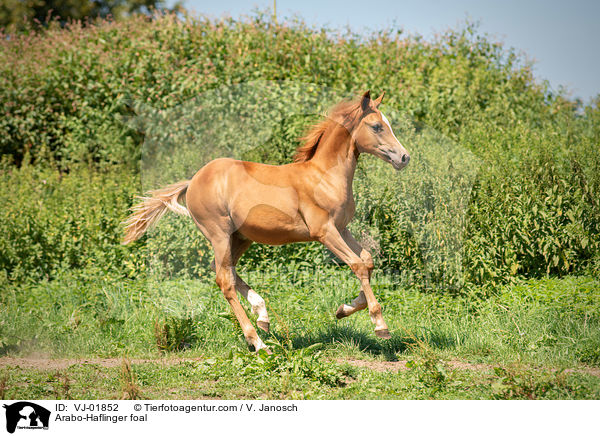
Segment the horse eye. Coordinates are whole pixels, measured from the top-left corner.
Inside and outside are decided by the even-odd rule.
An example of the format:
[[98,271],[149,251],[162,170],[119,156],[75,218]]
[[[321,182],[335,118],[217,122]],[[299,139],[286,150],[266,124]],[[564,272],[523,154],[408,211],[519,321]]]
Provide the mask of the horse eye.
[[373,129],[375,133],[381,133],[383,129],[383,126],[380,124],[376,124],[372,126],[372,130]]

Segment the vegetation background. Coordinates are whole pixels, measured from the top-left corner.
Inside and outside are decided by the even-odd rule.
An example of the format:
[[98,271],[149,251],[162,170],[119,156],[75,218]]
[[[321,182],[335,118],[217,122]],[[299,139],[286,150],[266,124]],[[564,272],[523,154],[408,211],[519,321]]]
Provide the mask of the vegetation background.
[[[133,15],[117,20],[26,22],[6,27],[0,37],[0,204],[0,355],[26,355],[36,348],[54,356],[141,355],[190,348],[199,355],[216,354],[229,363],[251,358],[220,353],[223,348],[243,349],[243,343],[229,339],[232,327],[209,273],[210,247],[190,221],[167,216],[150,235],[127,247],[120,244],[122,225],[136,194],[193,173],[194,166],[209,157],[225,154],[274,164],[288,163],[306,126],[336,98],[354,95],[361,90],[386,91],[384,110],[402,141],[413,154],[410,168],[398,175],[376,159],[361,159],[355,182],[357,217],[352,229],[375,253],[379,296],[390,316],[402,318],[391,346],[365,339],[369,320],[352,319],[334,327],[328,315],[357,291],[350,274],[316,243],[274,247],[253,246],[241,260],[241,269],[258,282],[281,290],[268,301],[285,319],[295,312],[299,324],[279,322],[280,353],[254,364],[259,374],[294,374],[313,383],[339,386],[348,374],[331,369],[311,353],[302,354],[311,341],[329,344],[330,358],[395,359],[408,355],[418,375],[408,381],[427,387],[425,396],[450,395],[444,368],[437,363],[449,359],[541,365],[547,368],[597,366],[600,361],[599,307],[600,235],[599,97],[586,106],[550,89],[532,75],[531,66],[512,50],[478,32],[477,26],[469,23],[426,40],[391,28],[363,36],[312,28],[299,21],[276,23],[264,12],[248,18],[215,20],[179,14]],[[503,383],[493,396],[598,396],[597,378],[576,384],[550,377],[541,379],[501,366],[491,376]],[[239,125],[226,119],[235,113],[242,122],[256,116],[265,121],[270,134],[251,146],[240,141]],[[225,367],[213,362],[208,373],[227,380]],[[317,300],[323,317],[314,317],[308,308]],[[286,385],[279,392],[305,392],[311,389]],[[525,395],[517,380],[535,380]],[[308,364],[297,374],[285,362]],[[223,120],[205,118],[207,110],[224,116]],[[129,9],[156,5],[132,2]],[[333,389],[331,395],[344,396],[347,391]],[[300,333],[309,324],[313,336]],[[218,395],[236,395],[224,388]],[[6,377],[23,377],[18,371]]]

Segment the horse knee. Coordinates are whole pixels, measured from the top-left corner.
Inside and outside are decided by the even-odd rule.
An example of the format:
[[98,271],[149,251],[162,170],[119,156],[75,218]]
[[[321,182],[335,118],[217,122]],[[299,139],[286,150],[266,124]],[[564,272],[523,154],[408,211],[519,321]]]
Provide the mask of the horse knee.
[[235,288],[233,280],[229,276],[229,274],[225,273],[218,273],[216,277],[216,282],[219,287],[222,291],[224,295],[228,300],[235,297]]
[[366,278],[368,279],[374,267],[373,263],[368,263],[364,261],[361,261],[356,263],[352,265],[352,269],[356,276],[360,278],[361,279]]
[[360,255],[361,259],[370,273],[374,268],[374,264],[372,256],[368,251],[364,250],[363,250]]

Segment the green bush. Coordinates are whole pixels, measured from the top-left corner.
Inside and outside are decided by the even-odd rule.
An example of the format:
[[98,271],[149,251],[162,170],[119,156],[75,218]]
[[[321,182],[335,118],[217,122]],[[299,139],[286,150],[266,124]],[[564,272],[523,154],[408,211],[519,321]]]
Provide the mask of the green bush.
[[106,272],[135,273],[144,269],[146,261],[134,250],[119,244],[122,233],[122,222],[125,218],[133,196],[139,190],[136,176],[119,173],[99,173],[84,169],[66,174],[47,169],[40,169],[25,165],[20,168],[4,169],[0,174],[1,184],[5,187],[0,194],[2,205],[0,220],[0,268],[4,273],[4,278],[16,282],[53,278],[60,270],[81,269],[97,270]]
[[[460,138],[465,127],[481,124],[508,129],[517,121],[539,124],[550,118],[552,110],[569,111],[569,101],[549,94],[535,82],[530,69],[512,52],[478,34],[473,26],[467,25],[463,30],[449,31],[429,43],[418,37],[403,37],[400,31],[383,31],[366,39],[351,34],[332,37],[299,23],[274,25],[268,17],[260,15],[242,22],[231,19],[218,21],[189,17],[182,21],[169,14],[148,22],[143,16],[117,22],[101,21],[87,28],[75,23],[64,29],[53,26],[39,34],[33,31],[0,39],[0,103],[4,116],[0,125],[0,153],[11,155],[19,163],[28,151],[35,160],[53,160],[68,168],[73,162],[126,163],[135,167],[140,159],[140,134],[121,121],[144,104],[158,110],[173,109],[215,88],[259,80],[277,81],[282,80],[316,84],[319,90],[324,88],[352,92],[367,88],[388,90],[387,105],[429,125],[454,139]],[[305,87],[297,90],[299,95],[309,91]]]
[[561,136],[569,136],[558,129],[547,125],[549,131],[541,138],[526,132],[522,133],[529,146],[525,149],[512,150],[512,159],[496,163],[492,168],[480,174],[469,209],[466,250],[467,268],[470,281],[481,283],[500,280],[519,275],[534,276],[576,274],[593,265],[600,250],[600,211],[597,198],[598,174],[585,174],[593,168],[600,169],[599,155],[594,150],[596,146],[586,138],[581,138],[581,143],[569,146],[561,141]]
[[[499,284],[513,277],[574,274],[600,271],[600,236],[599,99],[584,108],[535,80],[530,66],[511,50],[481,34],[470,24],[428,40],[393,29],[362,37],[353,34],[335,35],[297,22],[276,24],[261,13],[243,20],[164,16],[149,20],[137,16],[121,21],[32,30],[0,38],[0,148],[2,159],[2,221],[0,225],[0,281],[21,281],[55,277],[58,270],[91,268],[135,277],[150,270],[166,274],[206,274],[212,250],[191,221],[169,216],[147,237],[129,247],[120,246],[121,226],[136,193],[191,176],[206,160],[224,155],[277,164],[289,162],[303,129],[331,103],[366,88],[388,91],[382,107],[414,159],[400,176],[374,157],[361,158],[355,180],[357,218],[351,229],[374,253],[378,268],[403,272],[411,283],[425,288],[463,289],[466,284]],[[264,268],[271,264],[296,268],[330,262],[333,258],[316,243],[272,248],[253,245],[241,261],[247,268]]]

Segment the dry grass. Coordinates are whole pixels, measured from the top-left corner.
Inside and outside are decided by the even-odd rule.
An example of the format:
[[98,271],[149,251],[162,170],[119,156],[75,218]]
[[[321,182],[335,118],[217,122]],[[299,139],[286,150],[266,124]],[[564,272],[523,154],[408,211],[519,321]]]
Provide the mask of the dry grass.
[[136,377],[131,367],[131,362],[127,359],[123,359],[122,363],[121,372],[121,378],[120,378],[122,390],[121,400],[138,400],[143,399],[142,393],[136,382]]
[[0,378],[0,398],[1,400],[5,400],[5,396],[7,388],[8,382],[8,376],[7,374],[3,374]]

